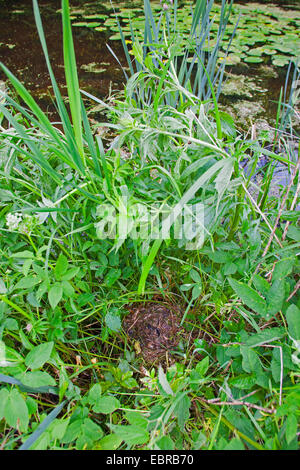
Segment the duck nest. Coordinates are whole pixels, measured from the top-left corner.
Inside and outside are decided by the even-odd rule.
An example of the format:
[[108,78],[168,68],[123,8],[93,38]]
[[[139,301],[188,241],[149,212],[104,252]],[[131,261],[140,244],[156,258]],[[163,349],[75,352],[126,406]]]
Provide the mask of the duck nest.
[[135,341],[135,348],[138,354],[140,352],[146,362],[152,363],[162,359],[179,344],[181,334],[183,331],[180,326],[179,309],[173,306],[167,306],[163,304],[153,303],[149,303],[136,306],[126,306],[130,313],[123,319],[123,329],[132,340]]

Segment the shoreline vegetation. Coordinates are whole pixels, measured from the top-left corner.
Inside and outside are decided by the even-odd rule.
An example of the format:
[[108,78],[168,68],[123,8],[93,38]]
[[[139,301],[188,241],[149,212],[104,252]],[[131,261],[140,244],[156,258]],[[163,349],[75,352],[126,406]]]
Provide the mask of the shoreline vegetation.
[[[80,88],[72,30],[72,12],[68,0],[62,0],[63,55],[67,98],[63,97],[52,66],[37,0],[33,0],[34,18],[52,86],[58,118],[55,123],[5,63],[0,64],[11,89],[1,89],[0,110],[0,448],[4,450],[108,450],[117,452],[122,450],[179,451],[210,450],[299,450],[300,361],[299,228],[300,157],[299,136],[299,66],[296,56],[291,56],[287,64],[285,85],[280,89],[273,128],[259,128],[254,122],[243,132],[219,100],[224,83],[225,65],[241,19],[232,22],[233,2],[223,0],[218,3],[219,17],[212,47],[205,47],[212,31],[215,1],[196,0],[186,17],[187,30],[182,36],[178,0],[167,0],[154,9],[151,1],[144,0],[142,32],[129,20],[129,36],[117,14],[114,19],[127,62],[122,64],[112,45],[108,48],[124,72],[125,89],[101,99]],[[91,122],[85,97],[101,108],[102,122]],[[221,50],[225,61],[218,61]]]

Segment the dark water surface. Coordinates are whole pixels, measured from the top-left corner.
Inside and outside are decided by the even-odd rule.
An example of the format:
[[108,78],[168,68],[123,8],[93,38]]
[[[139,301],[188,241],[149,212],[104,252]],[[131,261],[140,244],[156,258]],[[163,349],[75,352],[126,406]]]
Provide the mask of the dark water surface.
[[[0,0],[1,9],[0,14],[0,59],[24,84],[37,100],[43,109],[50,113],[54,110],[50,96],[51,85],[42,50],[39,40],[33,15],[32,0]],[[111,84],[113,90],[121,89],[124,81],[123,73],[106,46],[107,41],[114,50],[121,61],[125,63],[122,47],[118,41],[109,41],[109,33],[103,33],[87,28],[79,28],[74,27],[73,32],[80,87],[98,97],[104,98],[108,93]],[[264,107],[263,118],[276,118],[277,102],[281,88],[284,84],[286,69],[278,69],[276,80],[273,76],[269,76],[258,66],[253,64],[251,67],[244,65],[237,67],[229,67],[225,69],[236,74],[242,74],[252,79],[254,83],[264,91],[252,89],[250,101],[259,103]],[[56,12],[61,6],[61,0],[39,0],[39,4],[50,57],[58,83],[63,89],[65,82],[63,63],[61,14]],[[88,72],[80,67],[90,63],[105,64],[103,73]],[[227,106],[234,104],[238,97],[228,96],[222,98],[221,102]],[[81,5],[88,2],[81,0],[71,0],[72,7]],[[95,2],[98,12],[101,13],[100,2]],[[5,75],[0,71],[0,80],[5,80]]]
[[[44,109],[52,110],[50,92],[51,84],[42,49],[40,44],[34,19],[31,0],[14,0],[0,10],[0,59],[23,83]],[[107,95],[111,81],[115,89],[122,87],[123,79],[123,73],[106,46],[107,39],[105,33],[96,32],[87,28],[73,28],[73,36],[80,84],[81,88],[100,97]],[[60,0],[40,0],[39,5],[50,58],[57,81],[62,88],[65,86],[65,80],[63,64],[63,42],[61,18],[61,14],[56,12],[61,6]],[[91,73],[84,71],[79,67],[92,62],[106,62],[106,72],[99,74]],[[122,46],[114,41],[113,48],[117,53],[119,57],[123,58]],[[80,1],[72,1],[72,6],[81,5]],[[5,74],[0,71],[0,79],[5,80]],[[24,13],[12,13],[16,10],[24,11]]]

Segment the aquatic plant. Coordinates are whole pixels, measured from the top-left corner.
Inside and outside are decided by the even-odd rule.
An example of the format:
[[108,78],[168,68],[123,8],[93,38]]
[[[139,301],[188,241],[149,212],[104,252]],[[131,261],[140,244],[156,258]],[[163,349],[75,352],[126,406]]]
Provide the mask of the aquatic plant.
[[[292,16],[286,11],[270,5],[236,4],[232,7],[225,34],[226,40],[220,48],[218,60],[228,65],[244,62],[249,64],[266,62],[271,59],[272,64],[278,67],[288,66],[289,61],[299,59],[299,38],[300,16],[294,11]],[[95,30],[108,31],[110,41],[119,40],[124,36],[127,40],[131,39],[133,29],[138,42],[143,42],[144,38],[145,25],[147,21],[142,6],[142,1],[138,1],[133,8],[128,9],[125,3],[102,3],[105,13],[90,15],[90,5],[87,11],[73,9],[72,14],[86,21],[74,21],[75,26],[91,27],[93,20],[98,18],[102,25]],[[164,10],[172,19],[170,23],[171,29],[175,19],[172,12],[176,10],[176,34],[182,37],[181,45],[186,44],[190,32],[189,28],[192,24],[192,16],[191,12],[193,5],[188,1],[180,2],[180,8],[175,2],[171,5],[165,2],[170,7]],[[222,23],[223,13],[223,6],[213,2],[208,6],[211,24],[210,31],[203,44],[207,50],[212,50],[218,40],[219,30],[218,23]],[[151,13],[153,20],[159,24],[162,10],[162,3],[152,1],[151,6],[153,13]],[[237,20],[238,25],[227,54],[226,55],[227,43],[234,30]],[[122,35],[120,32],[114,14],[116,15],[122,28]],[[184,51],[178,51],[178,55],[184,55]],[[150,12],[148,6],[146,14]]]
[[[1,447],[7,449],[147,449],[151,450],[298,449],[299,365],[299,263],[296,256],[299,250],[299,230],[295,208],[299,194],[299,158],[289,146],[290,141],[281,133],[281,143],[287,146],[281,154],[276,142],[273,149],[266,137],[249,138],[237,132],[230,116],[220,113],[211,83],[212,102],[205,102],[188,87],[183,87],[172,67],[173,51],[166,47],[167,63],[157,54],[144,59],[141,70],[133,74],[127,82],[122,99],[116,96],[106,103],[94,97],[106,109],[107,121],[98,126],[112,129],[104,139],[92,132],[79,88],[71,30],[68,0],[62,0],[63,43],[69,106],[65,105],[51,67],[37,2],[33,0],[36,23],[49,71],[61,122],[52,123],[17,78],[1,64],[23,104],[4,91],[0,102],[1,122],[0,159],[0,368],[0,419]],[[134,239],[130,232],[135,221],[132,209],[138,205],[157,208],[158,216],[169,203],[173,217],[167,214],[167,226],[173,228],[178,208],[188,202],[205,205],[205,242],[191,251],[184,248],[186,240],[176,238],[171,231],[168,239],[144,239],[140,231]],[[272,175],[272,165],[279,162],[291,168],[290,181],[275,198],[265,189]],[[143,340],[168,347],[165,361],[155,365],[141,360]],[[121,229],[114,238],[100,238],[109,207],[118,214]],[[257,172],[267,176],[261,189],[251,177]],[[165,96],[180,95],[176,108],[166,101]],[[159,335],[173,334],[174,325],[179,337],[158,340]],[[147,321],[142,335],[134,336],[143,324],[139,311]],[[163,323],[165,317],[173,321],[173,328]],[[127,312],[132,303],[135,320]],[[121,325],[124,316],[128,319],[123,330]],[[279,128],[281,105],[276,120]]]

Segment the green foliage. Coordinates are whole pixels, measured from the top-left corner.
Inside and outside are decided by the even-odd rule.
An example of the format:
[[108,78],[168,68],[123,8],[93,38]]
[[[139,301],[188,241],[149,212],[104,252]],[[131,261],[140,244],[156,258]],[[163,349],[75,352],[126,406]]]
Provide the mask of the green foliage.
[[[298,282],[299,227],[292,211],[296,200],[296,179],[287,194],[280,224],[276,218],[284,196],[275,197],[259,187],[262,198],[254,199],[252,179],[241,169],[244,158],[251,159],[253,172],[267,143],[264,137],[252,141],[237,132],[232,121],[219,112],[213,78],[216,68],[202,68],[211,102],[204,100],[192,88],[183,71],[176,72],[177,45],[171,42],[159,51],[136,43],[133,48],[134,58],[140,65],[127,82],[122,96],[103,104],[108,122],[102,124],[112,130],[108,143],[93,134],[79,91],[70,23],[68,2],[63,0],[64,53],[71,121],[52,72],[37,3],[33,1],[35,17],[62,123],[60,130],[39,107],[17,78],[2,66],[25,106],[10,97],[0,103],[3,123],[0,145],[0,385],[0,431],[3,449],[75,449],[224,450],[261,449],[289,450],[298,448],[300,390],[299,385],[300,320]],[[130,304],[157,301],[178,306],[182,328],[179,345],[158,364],[148,364],[139,354],[140,344],[122,331],[122,322]],[[205,231],[202,242],[193,250],[184,249],[189,239],[175,238],[179,207],[190,202],[203,204],[205,213]],[[164,239],[142,237],[143,227],[135,211],[137,204],[144,209],[149,206],[158,207],[156,215],[161,216],[167,204],[171,209],[166,218],[171,237]],[[295,154],[287,150],[284,155],[268,150],[267,170],[277,161],[295,169]],[[114,238],[102,239],[109,213],[108,203],[120,222]],[[191,25],[194,34],[201,18],[207,24],[209,13],[203,2],[197,2]],[[155,25],[148,24],[147,35],[160,34]]]

